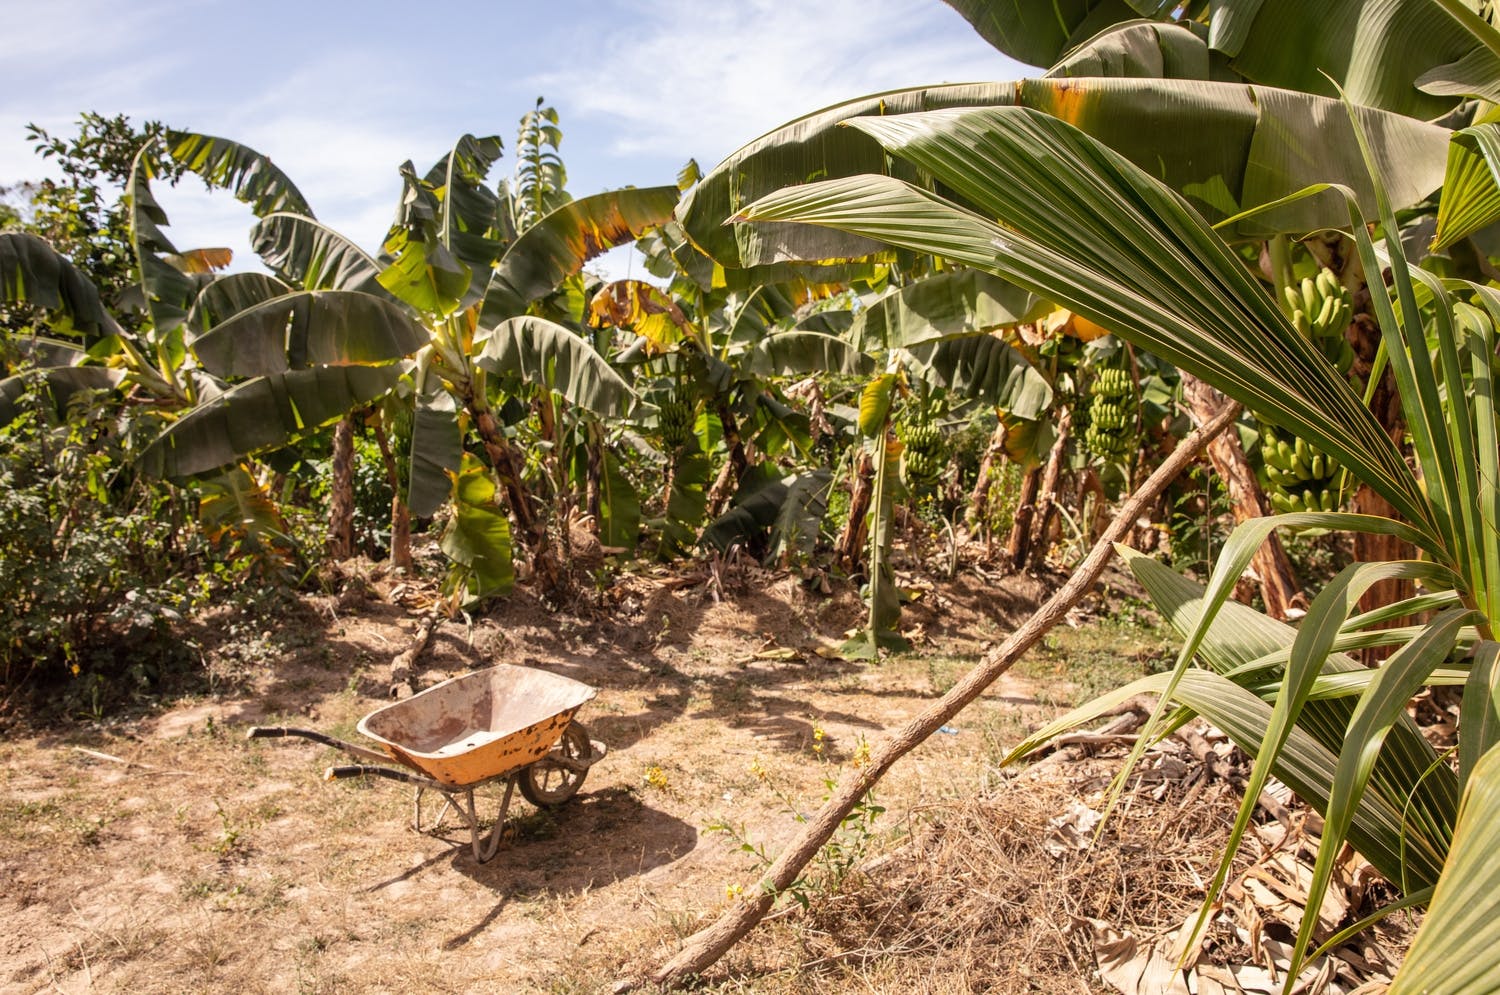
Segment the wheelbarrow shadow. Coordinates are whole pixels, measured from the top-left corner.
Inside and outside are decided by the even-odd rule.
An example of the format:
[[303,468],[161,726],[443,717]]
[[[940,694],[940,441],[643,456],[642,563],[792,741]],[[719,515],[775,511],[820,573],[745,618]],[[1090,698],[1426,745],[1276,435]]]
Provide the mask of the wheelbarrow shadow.
[[445,951],[460,948],[488,929],[512,899],[549,893],[580,893],[638,875],[682,858],[695,848],[700,837],[694,825],[643,804],[634,792],[617,786],[584,792],[555,810],[516,806],[508,818],[504,839],[492,860],[478,864],[470,849],[467,829],[450,822],[433,836],[451,843],[453,847],[365,890],[373,893],[447,862],[451,868],[501,897],[474,925],[442,943]]

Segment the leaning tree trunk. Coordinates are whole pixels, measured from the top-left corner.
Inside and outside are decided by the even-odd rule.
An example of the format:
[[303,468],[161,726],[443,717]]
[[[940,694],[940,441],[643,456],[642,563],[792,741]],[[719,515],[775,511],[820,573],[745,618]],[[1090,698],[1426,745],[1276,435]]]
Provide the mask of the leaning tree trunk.
[[[1208,444],[1207,453],[1216,475],[1228,494],[1236,523],[1272,514],[1272,509],[1249,464],[1236,434],[1229,432],[1220,435]],[[1266,612],[1272,618],[1285,621],[1291,608],[1306,610],[1307,603],[1290,561],[1278,536],[1272,532],[1256,552],[1251,567],[1259,581]],[[1205,382],[1188,373],[1181,373],[1184,395],[1194,420],[1200,424],[1206,423],[1231,402],[1222,394]]]
[[835,544],[835,563],[847,572],[852,573],[860,567],[868,535],[867,519],[874,490],[874,464],[870,454],[861,446],[856,454],[854,470],[852,477],[849,513],[844,526]]
[[[680,952],[655,972],[651,979],[658,985],[677,985],[705,971],[766,916],[779,895],[793,885],[805,867],[834,834],[850,812],[896,762],[942,727],[978,696],[1057,623],[1091,589],[1113,553],[1113,543],[1125,537],[1136,519],[1196,456],[1206,443],[1234,421],[1241,408],[1232,403],[1205,425],[1191,433],[1125,503],[1109,527],[1068,581],[1017,630],[941,698],[909,722],[873,752],[868,764],[846,771],[821,809],[810,819],[755,886],[745,888],[740,899],[713,924],[688,938]],[[626,991],[638,982],[626,981],[615,990]]]
[[1057,437],[1050,451],[1039,486],[1040,492],[1030,546],[1029,562],[1032,568],[1039,568],[1044,565],[1051,546],[1051,532],[1054,520],[1057,515],[1057,499],[1062,469],[1072,428],[1072,409],[1064,406],[1057,427]]
[[353,522],[354,498],[353,490],[354,432],[354,414],[343,416],[336,426],[332,442],[332,480],[327,547],[328,556],[335,561],[347,560],[354,554]]

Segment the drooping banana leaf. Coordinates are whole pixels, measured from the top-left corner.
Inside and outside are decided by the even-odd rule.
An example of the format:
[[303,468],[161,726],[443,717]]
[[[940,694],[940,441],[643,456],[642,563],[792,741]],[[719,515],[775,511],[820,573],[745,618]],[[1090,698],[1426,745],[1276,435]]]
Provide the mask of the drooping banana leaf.
[[1161,17],[1180,5],[1159,0],[1064,0],[1043,4],[1014,3],[1003,0],[944,0],[971,24],[982,37],[1001,52],[1026,64],[1041,67],[1051,66],[1066,52],[1083,43],[1092,36],[1119,22],[1144,17]]
[[630,387],[588,341],[564,327],[540,318],[524,316],[507,319],[488,332],[476,337],[476,347],[483,346],[474,360],[475,365],[494,375],[516,377],[528,383],[541,385],[560,394],[572,404],[586,409],[601,417],[622,417],[629,412],[636,398]]
[[927,192],[885,177],[853,178],[792,188],[762,202],[746,213],[781,221],[800,219],[944,256],[987,270],[1063,305],[1177,366],[1202,377],[1256,411],[1274,412],[1279,423],[1337,457],[1417,525],[1425,547],[1440,557],[1447,555],[1422,488],[1365,406],[1321,354],[1299,335],[1239,260],[1186,202],[1115,153],[1055,118],[1021,108],[988,109],[860,120],[855,124],[1007,224],[1005,228]]
[[1211,25],[1210,44],[1230,57],[1230,65],[1247,80],[1334,97],[1340,86],[1353,102],[1421,119],[1436,118],[1454,106],[1457,93],[1492,96],[1500,78],[1500,63],[1476,30],[1477,17],[1459,18],[1445,5],[1426,0],[1343,0],[1309,5],[1299,0],[1261,0],[1251,3],[1217,5]]
[[400,169],[405,191],[394,222],[382,246],[382,260],[385,264],[378,277],[381,286],[420,313],[431,316],[446,316],[461,308],[476,278],[472,267],[457,256],[443,240],[442,225],[446,207],[438,192],[417,175],[409,160]]
[[[880,243],[785,226],[725,227],[724,222],[749,203],[782,187],[820,177],[884,172],[888,159],[878,144],[864,135],[838,126],[844,120],[864,114],[898,114],[943,107],[980,106],[1014,102],[1015,83],[986,83],[910,89],[864,97],[804,116],[755,140],[727,157],[684,196],[675,214],[694,244],[726,268],[726,279],[733,269],[788,260],[846,259],[884,250]],[[757,275],[758,283],[779,282]]]
[[384,363],[410,354],[428,343],[431,334],[400,305],[357,291],[298,291],[243,309],[195,338],[192,350],[206,369],[220,377],[264,376],[312,366],[323,366]]
[[909,347],[948,338],[970,336],[1037,320],[1054,307],[1030,292],[1000,278],[975,268],[939,273],[891,290],[867,303],[854,318],[848,338],[866,352]]
[[183,478],[225,466],[247,455],[278,447],[310,430],[337,419],[353,409],[372,402],[389,390],[401,375],[399,367],[392,365],[379,367],[363,366],[318,367],[250,380],[194,408],[177,420],[144,450],[136,462],[142,472],[154,477]]
[[[840,127],[843,122],[951,107],[1020,105],[1046,111],[1090,134],[1182,193],[1212,222],[1294,193],[1313,182],[1342,182],[1362,192],[1362,204],[1373,214],[1369,180],[1344,111],[1338,100],[1287,90],[1206,81],[1130,79],[1038,79],[1019,82],[906,90],[856,100],[784,126],[728,156],[685,198],[678,215],[697,244],[728,268],[792,259],[815,260],[864,257],[883,248],[876,240],[774,224],[722,228],[723,221],[759,198],[787,186],[859,174],[887,174],[915,180],[915,172],[900,163],[892,166],[870,130]],[[1401,115],[1365,108],[1359,111],[1392,201],[1400,208],[1421,200],[1441,185],[1449,131]],[[1237,223],[1231,235],[1259,237],[1278,232],[1299,233],[1348,223],[1342,202],[1329,196],[1309,199]]]
[[798,376],[821,373],[867,376],[875,369],[874,359],[841,337],[816,332],[792,330],[769,335],[760,340],[748,353],[742,365],[748,372],[761,377]]
[[452,492],[452,476],[459,472],[464,451],[456,401],[451,393],[441,390],[429,395],[418,393],[414,411],[410,453],[410,480],[407,499],[412,515],[422,518],[433,516],[449,499]]
[[130,238],[136,257],[151,324],[149,335],[158,373],[171,380],[185,355],[183,327],[188,309],[200,288],[198,282],[168,262],[165,257],[178,255],[179,251],[162,230],[168,223],[167,217],[152,193],[149,180],[161,170],[153,147],[147,144],[134,158],[125,195],[130,206]]
[[245,310],[291,293],[293,288],[272,276],[257,272],[241,272],[222,276],[203,288],[190,307],[186,320],[188,329],[196,336]]
[[105,309],[95,285],[64,256],[43,239],[27,233],[0,232],[0,293],[5,301],[23,302],[61,314],[61,331],[76,330],[88,345],[103,335],[118,334],[119,326]]
[[375,260],[347,238],[307,216],[277,212],[262,219],[251,230],[251,246],[269,268],[289,284],[307,290],[355,290],[384,297],[391,297],[378,282],[380,267]]
[[470,603],[486,597],[508,593],[515,581],[509,515],[499,506],[496,485],[482,461],[470,454],[465,454],[461,471],[453,478],[454,513],[440,540],[440,548],[454,563],[446,584],[450,590],[464,589]]
[[[1465,0],[1338,0],[1314,4],[1297,0],[1247,0],[1188,4],[1196,16],[1205,5],[1210,10],[1208,44],[1236,72],[1252,82],[1330,96],[1340,87],[1357,103],[1423,119],[1437,117],[1453,106],[1457,95],[1478,95],[1494,101],[1500,75],[1500,60],[1485,33],[1493,31]],[[1175,17],[1182,5],[1164,0],[1066,0],[1058,3],[1019,4],[1006,0],[948,0],[991,44],[1013,58],[1042,67],[1053,65],[1098,33],[1136,17],[1164,20]]]
[[674,185],[645,188],[628,188],[583,198],[558,207],[521,233],[507,248],[491,278],[481,314],[481,325],[490,325],[522,313],[528,304],[555,289],[566,277],[579,271],[586,262],[607,250],[636,240],[644,231],[669,221],[680,194]]
[[599,535],[602,545],[621,548],[634,552],[639,538],[641,514],[639,496],[623,470],[618,459],[610,449],[604,448],[600,479],[600,510]]
[[707,507],[707,490],[713,464],[704,452],[695,449],[679,454],[671,469],[671,486],[664,517],[652,523],[658,528],[660,536],[659,556],[664,559],[684,555],[693,547],[697,537],[697,531],[705,516]]
[[286,212],[313,217],[312,210],[296,186],[269,158],[244,145],[226,139],[189,132],[170,132],[171,158],[201,177],[211,186],[230,190],[236,198],[249,205],[258,218],[277,212]]
[[787,551],[810,552],[819,535],[832,477],[831,470],[819,469],[806,474],[793,474],[777,479],[757,481],[757,486],[747,494],[736,495],[733,506],[704,530],[699,542],[725,552],[736,544],[748,543],[769,534],[770,555],[775,556]]
[[1030,420],[1038,418],[1052,405],[1053,393],[1051,385],[1022,354],[998,335],[986,334],[928,342],[908,348],[906,352],[910,358],[907,368],[912,375],[959,396],[1004,409],[1015,417]]
[[1045,76],[1053,78],[1084,77],[1138,77],[1156,79],[1186,79],[1232,81],[1235,77],[1209,48],[1206,28],[1194,22],[1126,21],[1107,28],[1051,64]]

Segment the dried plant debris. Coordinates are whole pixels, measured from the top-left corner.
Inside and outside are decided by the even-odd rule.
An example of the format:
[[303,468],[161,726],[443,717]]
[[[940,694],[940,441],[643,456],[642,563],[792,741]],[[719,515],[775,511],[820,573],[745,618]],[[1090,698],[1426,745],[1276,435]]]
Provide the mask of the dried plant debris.
[[[1179,947],[1193,923],[1236,814],[1246,762],[1216,731],[1197,725],[1185,739],[1170,739],[1151,748],[1114,813],[1099,827],[1110,779],[1118,769],[1121,753],[1037,764],[977,799],[927,811],[928,820],[904,844],[867,865],[863,887],[806,916],[808,960],[877,976],[881,984],[909,984],[915,990],[1023,992],[1117,992],[1135,995],[1281,992],[1315,857],[1320,823],[1277,784],[1262,801],[1260,823],[1241,848],[1223,899],[1211,918],[1201,948],[1185,959]],[[1414,925],[1399,915],[1309,964],[1295,991],[1312,995],[1369,995],[1393,975]],[[1365,861],[1349,852],[1319,913],[1318,942],[1396,897]]]

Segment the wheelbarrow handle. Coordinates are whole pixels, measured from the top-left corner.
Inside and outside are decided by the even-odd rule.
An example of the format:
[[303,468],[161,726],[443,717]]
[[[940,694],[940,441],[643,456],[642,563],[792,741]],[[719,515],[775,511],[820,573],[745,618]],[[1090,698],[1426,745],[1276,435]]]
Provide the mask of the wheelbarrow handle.
[[369,765],[341,765],[327,767],[322,778],[326,781],[357,778],[368,776],[381,777],[448,794],[456,789],[437,781],[406,771],[388,767]]
[[380,762],[385,762],[389,760],[388,756],[316,731],[297,727],[267,727],[255,726],[248,730],[247,739],[294,737],[308,739],[340,750],[358,758]]

